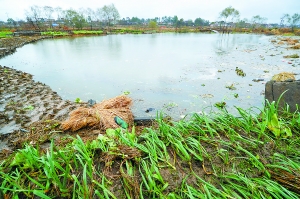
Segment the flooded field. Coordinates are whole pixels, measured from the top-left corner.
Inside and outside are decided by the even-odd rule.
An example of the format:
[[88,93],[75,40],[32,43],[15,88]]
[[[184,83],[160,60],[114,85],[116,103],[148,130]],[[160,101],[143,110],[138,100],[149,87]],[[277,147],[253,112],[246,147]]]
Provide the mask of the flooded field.
[[[273,75],[285,71],[299,73],[300,69],[300,59],[284,58],[285,55],[300,54],[299,50],[289,49],[287,44],[278,44],[279,38],[272,36],[240,34],[223,35],[219,34],[184,34],[166,33],[168,34],[138,35],[112,35],[100,37],[91,37],[52,39],[41,41],[18,48],[16,53],[0,59],[0,65],[14,68],[32,74],[34,79],[48,85],[64,99],[73,101],[78,98],[85,102],[92,98],[98,102],[124,93],[128,94],[134,101],[133,113],[137,117],[144,117],[155,116],[157,111],[163,111],[176,119],[194,112],[210,111],[216,103],[225,102],[228,111],[234,111],[234,105],[244,108],[257,107],[262,107],[264,102],[264,86],[266,81],[270,80]],[[300,79],[298,74],[295,79]]]

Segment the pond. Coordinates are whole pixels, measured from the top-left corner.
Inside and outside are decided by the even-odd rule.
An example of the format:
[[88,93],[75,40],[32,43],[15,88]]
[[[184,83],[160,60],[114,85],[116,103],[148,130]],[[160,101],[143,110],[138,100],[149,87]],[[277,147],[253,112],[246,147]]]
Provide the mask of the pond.
[[[15,53],[0,60],[0,65],[14,68],[34,75],[34,79],[48,85],[64,99],[74,101],[77,97],[84,101],[93,99],[98,102],[121,94],[125,92],[134,100],[133,112],[136,117],[156,116],[156,111],[163,111],[176,119],[194,112],[210,111],[216,102],[225,101],[227,109],[234,112],[234,106],[245,108],[256,107],[262,108],[264,103],[264,92],[265,84],[273,75],[283,71],[294,72],[299,71],[299,61],[296,59],[292,67],[282,56],[292,54],[283,46],[275,46],[269,41],[275,37],[261,35],[245,34],[232,34],[228,35],[216,34],[197,34],[193,33],[187,34],[167,33],[163,34],[121,35],[52,39],[44,40],[24,46]],[[242,70],[246,76],[240,76],[236,74],[236,67]],[[251,81],[257,77],[265,80],[258,82]]]

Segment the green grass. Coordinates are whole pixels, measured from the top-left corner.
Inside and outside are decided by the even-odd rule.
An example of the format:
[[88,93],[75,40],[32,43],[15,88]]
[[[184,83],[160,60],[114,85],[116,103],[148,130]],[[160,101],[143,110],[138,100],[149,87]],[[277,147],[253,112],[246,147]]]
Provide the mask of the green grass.
[[132,29],[125,28],[121,29],[112,29],[111,32],[116,33],[127,34],[125,33],[132,34],[142,34],[143,32],[143,30],[136,29]]
[[293,33],[284,33],[283,36],[295,36],[295,34]]
[[[77,30],[75,31],[71,31],[76,35],[89,35],[93,34],[91,35],[101,34],[104,32],[102,31],[97,31],[81,30]],[[51,36],[66,36],[71,35],[67,32],[59,31],[49,31],[45,32],[42,32],[42,35]]]
[[[56,31],[46,31],[48,32],[43,32],[42,35],[57,36],[68,36],[69,34],[68,32]],[[104,32],[102,31],[92,31],[82,30],[78,30],[76,31],[71,31],[76,35],[83,34],[87,35],[94,34],[101,34]]]
[[65,36],[70,35],[66,32],[56,31],[49,31],[45,32],[42,32],[42,35],[49,36]]
[[0,38],[4,38],[8,36],[6,35],[9,35],[13,33],[10,31],[0,31]]
[[72,198],[225,198],[300,198],[299,193],[289,184],[283,183],[279,178],[284,174],[297,178],[300,174],[300,116],[298,112],[292,114],[287,112],[280,114],[277,110],[277,103],[267,103],[267,107],[258,114],[254,111],[237,108],[239,117],[229,114],[226,110],[208,115],[193,115],[190,119],[178,121],[165,121],[162,113],[157,118],[158,126],[144,129],[139,136],[133,127],[130,131],[122,129],[108,129],[105,135],[99,135],[97,139],[85,142],[79,137],[71,138],[72,142],[63,147],[58,148],[52,140],[50,147],[46,151],[40,150],[38,146],[34,147],[27,144],[9,157],[0,164],[0,188],[5,196],[12,198],[33,197],[48,198],[63,197]]
[[77,30],[72,32],[75,34],[87,34],[85,35],[94,34],[101,34],[104,32],[100,30],[99,31],[85,30]]

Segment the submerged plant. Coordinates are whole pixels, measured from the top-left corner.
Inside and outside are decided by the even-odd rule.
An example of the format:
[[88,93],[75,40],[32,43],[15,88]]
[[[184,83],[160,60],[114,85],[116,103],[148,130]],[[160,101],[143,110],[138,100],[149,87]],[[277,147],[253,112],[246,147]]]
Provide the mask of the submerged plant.
[[241,69],[237,67],[236,68],[235,70],[237,75],[240,76],[245,77],[246,76],[246,72],[245,74],[244,71]]
[[236,86],[235,88],[234,84],[230,84],[232,85],[227,85],[226,88],[228,88],[230,90],[236,90]]
[[224,102],[216,102],[214,105],[215,107],[223,109],[224,107],[225,109],[226,103],[227,102],[222,101]]
[[297,54],[291,54],[293,55],[282,56],[285,58],[299,58],[299,55]]

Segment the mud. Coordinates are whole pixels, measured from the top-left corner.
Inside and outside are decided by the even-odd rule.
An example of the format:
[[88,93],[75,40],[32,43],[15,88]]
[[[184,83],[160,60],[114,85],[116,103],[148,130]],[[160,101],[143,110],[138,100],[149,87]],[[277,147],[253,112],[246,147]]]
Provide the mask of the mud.
[[[31,74],[20,71],[4,66],[0,66],[0,157],[4,158],[9,155],[12,151],[22,147],[26,142],[35,145],[40,145],[47,148],[47,144],[51,139],[55,139],[58,145],[62,145],[68,141],[65,138],[62,142],[62,138],[69,134],[60,130],[60,122],[65,120],[68,116],[69,112],[81,106],[86,106],[86,103],[77,103],[62,99],[59,95],[48,86],[43,83],[34,81]],[[19,37],[5,38],[0,40],[0,57],[15,52],[17,48],[29,43],[35,42],[42,39],[46,39],[49,37],[43,36],[35,36],[33,37]],[[90,139],[91,139],[101,132],[91,131],[88,135]],[[76,133],[86,135],[85,130]]]
[[[56,92],[52,91],[50,87],[40,82],[35,82],[30,74],[3,66],[0,66],[0,141],[0,150],[7,149],[14,149],[16,146],[17,138],[23,139],[30,134],[36,139],[38,139],[39,135],[37,131],[39,129],[35,126],[41,126],[42,121],[49,121],[43,125],[43,132],[47,133],[55,127],[59,127],[60,122],[54,125],[52,121],[62,121],[67,118],[69,112],[78,107],[84,105],[84,103],[78,104],[74,102],[62,100],[60,96]],[[53,126],[49,128],[49,124]],[[37,133],[35,137],[33,134]],[[14,137],[14,139],[10,138]]]
[[49,36],[33,36],[31,37],[12,37],[4,38],[0,39],[0,58],[13,53],[17,50],[16,49],[30,43],[36,42],[40,40],[50,38]]
[[[65,121],[68,118],[71,111],[79,107],[88,107],[87,102],[76,103],[68,100],[62,100],[62,98],[48,86],[40,82],[35,82],[30,74],[10,68],[4,66],[0,66],[0,150],[0,160],[6,158],[14,151],[23,147],[25,143],[45,149],[49,147],[51,140],[54,140],[56,146],[64,146],[68,143],[73,141],[72,138],[78,135],[85,141],[96,139],[99,134],[106,133],[95,128],[85,128],[75,132],[67,131],[63,131],[61,128],[61,122]],[[144,126],[135,127],[138,135],[144,127]]]

